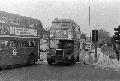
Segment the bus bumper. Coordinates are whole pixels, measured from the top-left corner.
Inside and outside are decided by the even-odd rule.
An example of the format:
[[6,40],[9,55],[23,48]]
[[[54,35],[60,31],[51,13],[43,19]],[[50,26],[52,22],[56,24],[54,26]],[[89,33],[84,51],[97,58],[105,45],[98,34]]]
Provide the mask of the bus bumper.
[[70,62],[72,57],[70,56],[64,56],[66,57],[60,56],[50,56],[46,57],[49,59],[53,59],[55,62],[56,63],[66,63]]

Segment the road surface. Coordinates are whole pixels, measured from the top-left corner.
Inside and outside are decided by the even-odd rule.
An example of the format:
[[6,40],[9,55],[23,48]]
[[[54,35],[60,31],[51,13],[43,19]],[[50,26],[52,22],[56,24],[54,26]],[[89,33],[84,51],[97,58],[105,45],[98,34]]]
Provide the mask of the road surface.
[[75,81],[88,80],[95,81],[100,80],[104,81],[105,79],[106,81],[113,80],[120,80],[120,71],[110,70],[112,69],[107,70],[99,68],[95,68],[94,66],[84,65],[83,65],[79,63],[77,63],[73,65],[59,64],[50,66],[46,63],[48,62],[38,62],[36,65],[27,67],[23,67],[15,68],[7,70],[2,70],[0,73],[0,81],[61,81],[65,80],[69,81],[73,81],[77,80]]

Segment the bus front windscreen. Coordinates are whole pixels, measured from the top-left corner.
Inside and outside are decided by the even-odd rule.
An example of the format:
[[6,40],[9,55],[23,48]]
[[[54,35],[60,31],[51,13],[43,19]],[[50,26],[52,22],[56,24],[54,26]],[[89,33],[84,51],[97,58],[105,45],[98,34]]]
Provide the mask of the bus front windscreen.
[[58,49],[62,49],[73,48],[74,44],[73,42],[64,40],[50,40],[50,48]]

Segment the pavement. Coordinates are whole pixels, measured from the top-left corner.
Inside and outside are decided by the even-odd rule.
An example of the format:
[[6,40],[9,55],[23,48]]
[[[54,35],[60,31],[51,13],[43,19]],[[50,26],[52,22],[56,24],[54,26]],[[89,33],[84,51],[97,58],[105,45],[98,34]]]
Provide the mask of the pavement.
[[[97,50],[97,54],[98,60],[99,61],[95,62],[95,58],[94,57],[95,53],[92,53],[90,54],[86,52],[84,55],[85,55],[83,59],[86,64],[95,66],[97,68],[109,69],[113,69],[117,71],[120,71],[120,61],[116,60],[118,59],[113,59],[109,58],[109,55],[112,55],[109,53],[113,53],[116,54],[112,51],[113,52],[108,51],[103,53],[101,50],[101,48],[98,48]],[[92,50],[93,52],[96,50]],[[106,53],[107,53],[107,54],[106,55]],[[92,61],[91,62],[91,60],[92,60]]]
[[[0,71],[0,81],[119,81],[120,79],[119,74],[120,76],[120,72],[118,71],[102,69],[97,67],[86,65],[79,63],[78,63],[71,65],[60,64],[49,66],[51,65],[45,64],[38,64],[31,66],[27,67],[15,68],[8,70],[4,70]],[[45,61],[44,63],[46,63]]]

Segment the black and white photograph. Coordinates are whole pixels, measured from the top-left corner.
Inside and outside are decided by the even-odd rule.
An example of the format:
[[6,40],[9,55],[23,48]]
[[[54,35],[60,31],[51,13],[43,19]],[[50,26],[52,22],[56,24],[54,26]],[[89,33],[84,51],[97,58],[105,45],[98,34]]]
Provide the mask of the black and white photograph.
[[0,81],[120,81],[120,0],[0,0]]

